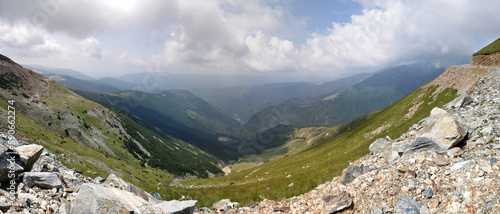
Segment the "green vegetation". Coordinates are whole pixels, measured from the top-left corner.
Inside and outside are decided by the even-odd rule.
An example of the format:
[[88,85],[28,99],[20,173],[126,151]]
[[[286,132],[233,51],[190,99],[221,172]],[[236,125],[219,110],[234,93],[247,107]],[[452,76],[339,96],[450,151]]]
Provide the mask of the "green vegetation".
[[480,50],[473,54],[473,56],[480,55],[488,55],[493,53],[500,52],[500,38],[498,39],[486,46]]
[[[344,168],[348,166],[349,162],[357,159],[369,152],[368,147],[375,139],[388,136],[394,139],[398,137],[421,119],[428,116],[432,108],[443,105],[456,97],[456,90],[447,89],[437,95],[433,95],[438,86],[424,86],[419,88],[412,93],[383,110],[365,116],[336,130],[331,130],[333,137],[325,137],[326,133],[319,135],[317,139],[318,145],[299,153],[283,157],[244,171],[227,176],[210,179],[187,179],[178,183],[176,187],[169,187],[172,195],[188,195],[199,200],[199,206],[208,206],[215,201],[224,198],[229,198],[233,201],[237,201],[245,205],[250,205],[265,198],[276,199],[286,198],[304,193],[312,189],[316,186],[340,174]],[[422,103],[411,117],[404,117],[409,113],[409,109],[418,103]],[[347,131],[335,137],[334,132]],[[188,190],[181,186],[191,186]],[[292,182],[294,186],[289,187]]]

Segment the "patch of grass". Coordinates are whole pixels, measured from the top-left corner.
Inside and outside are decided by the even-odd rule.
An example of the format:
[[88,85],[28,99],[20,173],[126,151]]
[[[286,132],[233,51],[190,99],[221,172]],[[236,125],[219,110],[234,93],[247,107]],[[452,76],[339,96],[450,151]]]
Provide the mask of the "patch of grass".
[[[198,200],[200,206],[209,206],[214,202],[223,198],[229,198],[233,201],[237,201],[246,206],[250,205],[265,198],[277,200],[275,199],[287,198],[305,193],[335,176],[339,176],[344,168],[351,162],[361,157],[369,152],[368,147],[375,139],[387,136],[395,139],[408,130],[411,126],[430,114],[431,108],[442,106],[456,97],[456,90],[447,89],[434,97],[432,96],[438,86],[430,86],[420,88],[385,109],[357,119],[365,122],[348,124],[341,127],[347,131],[337,136],[326,139],[315,146],[299,153],[280,158],[247,170],[226,176],[209,179],[187,179],[182,181],[175,187],[169,187],[171,195],[188,195]],[[404,117],[412,106],[423,101],[412,118],[404,119]],[[366,137],[365,133],[376,133]],[[293,187],[288,187],[289,183],[294,183]],[[379,130],[383,126],[387,128]],[[191,188],[182,188],[187,186]]]
[[480,55],[488,55],[493,53],[500,52],[500,38],[499,38],[485,47],[473,54],[473,56]]

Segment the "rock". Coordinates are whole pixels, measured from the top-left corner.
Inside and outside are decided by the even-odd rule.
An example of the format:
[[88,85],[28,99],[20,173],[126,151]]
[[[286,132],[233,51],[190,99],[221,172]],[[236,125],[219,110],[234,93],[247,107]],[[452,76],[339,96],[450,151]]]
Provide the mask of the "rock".
[[418,202],[413,199],[406,197],[402,197],[398,199],[396,207],[396,211],[397,213],[412,214],[419,214],[420,212],[421,206]]
[[353,201],[350,195],[350,194],[345,191],[343,191],[339,193],[341,194],[335,195],[328,195],[323,197],[324,202],[325,202],[324,206],[324,210],[328,213],[334,213],[345,209],[348,208],[353,205]]
[[403,154],[403,158],[410,156],[410,155],[423,150],[441,150],[441,148],[438,142],[434,141],[431,137],[420,136],[416,138],[411,142],[407,144],[403,145],[405,150]]
[[71,213],[76,214],[80,214],[93,213],[97,214],[118,213],[142,213],[143,210],[150,210],[145,213],[163,213],[163,211],[149,202],[131,192],[122,190],[117,188],[109,188],[99,185],[86,183],[79,188],[77,196],[71,203]]
[[449,168],[452,170],[457,170],[465,168],[473,168],[471,167],[475,166],[475,162],[472,160],[465,160],[467,161],[463,161],[455,163]]
[[498,166],[498,159],[496,158],[492,158],[491,157],[490,162],[491,167],[496,166]]
[[380,152],[384,151],[384,149],[390,142],[385,138],[380,138],[376,140],[369,146],[370,153],[374,154]]
[[28,188],[33,187],[31,186],[36,186],[47,189],[58,188],[62,188],[62,183],[57,174],[52,172],[26,172],[28,173],[24,173],[23,182]]
[[434,192],[432,188],[428,188],[425,192],[425,197],[427,198],[431,198],[433,196]]
[[164,212],[171,214],[192,214],[194,210],[197,203],[197,201],[196,200],[192,200],[180,201],[175,200],[171,201],[165,201],[155,205],[155,206],[159,208]]
[[228,175],[232,173],[231,167],[230,169],[228,166],[224,167],[222,170],[226,176],[227,175]]
[[225,209],[230,203],[231,205],[231,203],[230,199],[225,199],[218,201],[212,204],[212,209],[217,210],[221,210],[221,211]]
[[408,179],[408,188],[411,192],[412,191],[416,189],[415,182],[414,181],[410,179],[409,181]]
[[99,184],[105,182],[105,179],[99,176],[97,177],[93,180],[95,182],[93,183]]
[[7,212],[13,205],[10,203],[5,202],[1,201],[0,202],[0,210],[3,212]]
[[38,159],[42,153],[44,148],[44,147],[39,145],[33,144],[29,144],[31,145],[26,145],[15,147],[14,150],[15,151],[20,155],[20,159],[21,163],[23,163],[25,172],[26,171],[31,171],[32,168],[34,164]]
[[440,157],[435,157],[431,160],[438,166],[444,166],[449,164],[449,162],[446,158]]
[[473,101],[473,98],[466,93],[464,93],[462,94],[446,105],[447,108],[452,109],[458,109],[469,104]]
[[152,196],[152,195],[138,187],[125,181],[119,177],[114,174],[110,174],[104,183],[105,185],[110,186],[134,193],[136,195],[143,198],[144,199],[154,203],[159,203],[159,200]]
[[153,194],[153,198],[154,197],[159,200],[162,200],[162,198],[160,194],[160,193],[157,192]]
[[437,107],[432,110],[429,119],[425,123],[423,127],[419,132],[421,136],[429,138],[436,142],[439,147],[444,150],[452,148],[454,146],[464,139],[468,131],[468,129],[466,125],[459,121],[454,119],[450,114],[445,111]]
[[13,173],[8,172],[12,171],[16,172],[13,174],[16,174],[20,173],[25,170],[20,161],[19,155],[11,150],[7,150],[5,147],[5,150],[1,150],[3,148],[0,148],[0,153],[1,151],[0,158],[0,182],[4,182],[12,180],[12,177]]
[[342,178],[341,184],[346,185],[351,182],[357,177],[362,174],[363,174],[361,167],[357,166],[351,166],[347,168]]

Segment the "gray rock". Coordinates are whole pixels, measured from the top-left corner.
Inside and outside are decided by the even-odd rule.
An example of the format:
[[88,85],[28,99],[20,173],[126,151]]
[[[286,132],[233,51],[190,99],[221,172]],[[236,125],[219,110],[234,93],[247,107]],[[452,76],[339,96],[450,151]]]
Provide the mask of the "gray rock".
[[376,140],[369,146],[370,153],[374,154],[380,152],[384,151],[384,149],[390,142],[385,138],[380,138]]
[[108,188],[101,185],[85,183],[79,189],[76,198],[72,201],[70,213],[77,214],[82,214],[93,213],[97,214],[118,213],[142,213],[141,210],[145,213],[163,213],[161,209],[157,207],[153,204],[136,195],[131,192],[122,190],[117,188]]
[[401,197],[400,199],[399,197],[396,207],[396,213],[413,214],[419,214],[420,212],[421,206],[418,202],[413,199],[406,197]]
[[446,108],[454,109],[458,109],[467,105],[473,102],[473,98],[468,95],[467,93],[464,93],[446,105],[448,107]]
[[438,142],[435,141],[431,138],[423,136],[419,136],[409,143],[403,145],[404,150],[405,150],[403,154],[403,158],[410,156],[410,155],[423,150],[441,150],[441,147],[440,147]]
[[155,205],[155,206],[159,208],[164,212],[172,214],[192,214],[194,211],[197,202],[196,200],[192,200],[180,201],[174,200],[172,201],[165,201]]
[[[0,145],[0,152],[2,152],[0,155],[0,182],[4,182],[12,180],[13,176],[24,171],[24,167],[23,167],[18,154],[12,151],[8,151],[7,148]],[[16,173],[11,173],[8,171],[13,171]]]
[[353,202],[352,198],[351,198],[350,194],[345,191],[343,191],[339,193],[341,194],[335,195],[328,195],[323,197],[324,202],[324,210],[328,213],[334,213],[343,210],[352,206]]
[[491,158],[490,160],[490,164],[493,168],[493,166],[498,166],[498,159],[496,158]]
[[94,180],[94,183],[99,184],[105,182],[105,179],[99,176],[95,178],[94,178],[93,182]]
[[425,197],[427,198],[431,198],[433,196],[434,192],[432,188],[428,188],[425,192]]
[[162,200],[162,198],[160,194],[160,193],[157,192],[153,194],[153,198],[154,197],[159,200]]
[[62,187],[62,183],[56,173],[50,172],[28,172],[24,174],[23,183],[28,187],[36,186],[47,189],[57,188],[61,188]]
[[33,144],[29,144],[31,145],[26,145],[15,147],[14,150],[15,151],[20,155],[20,159],[21,163],[23,163],[25,170],[26,171],[31,171],[31,170],[33,166],[40,156],[42,154],[44,147],[39,145]]
[[351,166],[347,168],[346,171],[343,176],[341,182],[344,185],[346,185],[351,182],[357,177],[362,174],[363,174],[361,167],[357,166]]
[[450,168],[452,170],[457,170],[467,168],[471,168],[475,166],[475,162],[472,160],[464,160],[466,161],[461,161],[453,164]]

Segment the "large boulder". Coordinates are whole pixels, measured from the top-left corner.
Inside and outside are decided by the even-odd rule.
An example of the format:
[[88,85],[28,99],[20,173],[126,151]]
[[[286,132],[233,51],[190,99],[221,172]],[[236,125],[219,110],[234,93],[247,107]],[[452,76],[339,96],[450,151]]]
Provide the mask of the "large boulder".
[[164,212],[171,214],[192,214],[194,211],[197,202],[196,200],[192,200],[180,201],[174,200],[172,201],[165,201],[155,205],[155,206],[159,208]]
[[76,198],[72,201],[70,213],[77,214],[83,214],[92,213],[97,214],[120,213],[165,213],[159,208],[154,206],[157,204],[151,203],[136,195],[134,193],[116,188],[108,188],[101,185],[85,183],[79,189]]
[[15,147],[13,150],[19,154],[21,163],[24,165],[24,170],[27,171],[31,171],[31,169],[42,153],[44,148],[43,146],[34,144],[29,144],[31,145],[26,145]]
[[450,149],[464,139],[467,134],[468,130],[467,126],[461,122],[455,119],[448,113],[444,110],[436,107],[431,111],[431,115],[426,121],[423,126],[419,131],[419,137],[425,137],[433,140],[438,147],[443,150]]
[[43,188],[49,189],[56,188],[62,188],[62,183],[60,179],[56,173],[52,172],[26,172],[24,175],[23,179],[23,183],[28,187],[37,186]]
[[145,200],[155,203],[159,203],[160,201],[154,197],[154,196],[138,187],[134,185],[127,182],[114,174],[110,174],[104,183],[104,185],[115,187],[126,191],[131,192]]

